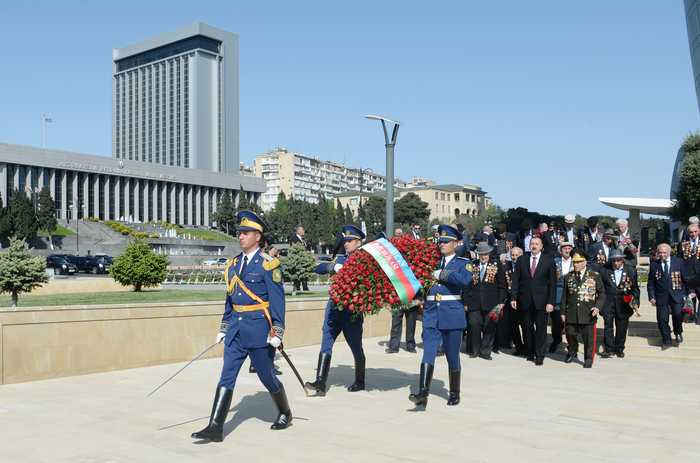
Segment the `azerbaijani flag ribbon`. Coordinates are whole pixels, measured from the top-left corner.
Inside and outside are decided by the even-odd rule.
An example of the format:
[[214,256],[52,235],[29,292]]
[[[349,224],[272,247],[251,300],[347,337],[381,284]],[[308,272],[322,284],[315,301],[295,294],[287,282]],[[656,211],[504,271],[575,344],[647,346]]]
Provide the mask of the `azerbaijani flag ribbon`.
[[51,119],[45,118],[44,117],[44,122],[47,123],[51,123],[52,121]]
[[25,186],[25,191],[33,192],[32,188],[29,186]]
[[376,241],[372,241],[361,248],[367,251],[375,260],[380,266],[394,287],[404,306],[409,303],[420,289],[421,285],[400,253],[388,240],[382,238]]

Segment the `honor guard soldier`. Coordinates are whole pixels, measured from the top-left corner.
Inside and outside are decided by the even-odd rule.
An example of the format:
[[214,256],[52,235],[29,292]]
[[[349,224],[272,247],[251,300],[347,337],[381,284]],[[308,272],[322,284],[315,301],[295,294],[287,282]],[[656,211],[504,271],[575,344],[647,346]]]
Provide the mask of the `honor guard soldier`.
[[201,431],[192,434],[192,438],[209,439],[215,442],[223,442],[223,428],[230,406],[237,377],[242,365],[248,356],[264,386],[268,389],[278,412],[278,416],[270,429],[286,429],[292,420],[292,415],[283,385],[275,376],[273,362],[276,348],[281,345],[285,323],[285,299],[280,264],[279,260],[261,252],[258,244],[268,227],[254,212],[243,210],[237,213],[239,240],[242,253],[228,262],[225,273],[228,293],[225,303],[225,310],[216,342],[225,342],[223,368],[216,392],[209,425]]
[[[306,387],[322,393],[326,392],[333,346],[338,335],[342,332],[355,360],[355,382],[347,389],[351,392],[365,390],[365,357],[362,345],[363,324],[364,318],[360,313],[353,322],[352,318],[353,312],[346,310],[337,310],[332,308],[332,301],[329,299],[326,309],[321,348],[318,361],[316,382],[306,382]],[[345,254],[337,256],[332,262],[325,262],[318,265],[315,272],[324,275],[338,273],[351,254],[361,247],[365,235],[359,228],[352,225],[345,225],[342,232]]]
[[433,283],[428,292],[423,317],[423,331],[424,353],[420,369],[419,390],[418,394],[410,394],[408,399],[418,405],[426,408],[432,381],[435,359],[441,340],[443,343],[449,369],[449,396],[448,405],[457,405],[460,401],[460,377],[461,369],[459,355],[463,330],[466,326],[466,319],[461,297],[462,289],[471,283],[473,266],[470,260],[455,256],[455,248],[463,236],[458,230],[448,225],[440,225],[438,229],[438,243],[442,257],[439,269],[434,272],[433,276],[437,281]]
[[566,337],[568,344],[568,353],[564,363],[571,363],[573,359],[577,357],[578,349],[577,333],[581,333],[584,345],[584,368],[591,368],[594,361],[597,317],[606,300],[604,284],[601,275],[597,272],[586,268],[589,257],[583,250],[575,249],[571,253],[574,270],[564,276],[564,291],[561,302],[561,317],[566,326]]

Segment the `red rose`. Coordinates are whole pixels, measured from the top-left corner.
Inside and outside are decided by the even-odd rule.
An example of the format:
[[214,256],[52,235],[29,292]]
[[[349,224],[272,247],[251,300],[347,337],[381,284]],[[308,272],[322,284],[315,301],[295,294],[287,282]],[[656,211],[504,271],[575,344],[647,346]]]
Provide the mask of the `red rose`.
[[632,302],[633,296],[631,295],[625,295],[624,297],[624,301],[625,303],[629,303]]

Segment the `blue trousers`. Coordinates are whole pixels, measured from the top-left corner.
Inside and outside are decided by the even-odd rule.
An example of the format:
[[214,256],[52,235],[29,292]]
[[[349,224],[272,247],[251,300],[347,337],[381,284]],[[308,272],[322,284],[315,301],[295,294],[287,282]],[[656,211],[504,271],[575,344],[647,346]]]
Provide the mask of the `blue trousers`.
[[226,345],[224,351],[224,362],[218,387],[225,387],[232,390],[234,389],[237,377],[242,366],[247,357],[250,356],[252,364],[256,371],[259,378],[268,391],[272,393],[278,392],[282,388],[282,384],[277,378],[274,372],[273,362],[275,354],[275,348],[271,346],[267,346],[259,348],[245,348],[240,345],[240,336],[238,333],[234,338],[230,345]]
[[363,323],[362,314],[354,321],[350,321],[350,313],[346,311],[341,311],[336,318],[329,320],[330,316],[327,316],[323,326],[323,335],[320,353],[331,355],[334,343],[338,336],[342,332],[352,352],[355,361],[364,361],[365,357],[362,345]]
[[442,341],[449,368],[454,371],[461,369],[460,359],[459,355],[461,346],[463,329],[455,329],[445,330],[429,327],[423,327],[422,339],[424,344],[424,353],[422,363],[427,363],[434,365],[436,355]]

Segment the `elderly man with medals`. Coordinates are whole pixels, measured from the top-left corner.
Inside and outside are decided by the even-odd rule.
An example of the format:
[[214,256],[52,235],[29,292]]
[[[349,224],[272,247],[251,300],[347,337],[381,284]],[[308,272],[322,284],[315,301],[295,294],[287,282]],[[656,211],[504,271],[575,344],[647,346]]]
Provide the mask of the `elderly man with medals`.
[[472,281],[472,263],[468,260],[457,256],[455,252],[458,242],[462,240],[462,233],[448,225],[439,225],[438,230],[438,243],[442,257],[439,269],[434,272],[433,276],[436,280],[428,290],[423,317],[423,331],[424,353],[420,369],[419,393],[409,395],[409,400],[422,407],[427,406],[432,381],[435,358],[442,340],[449,367],[449,394],[448,405],[457,405],[460,401],[460,381],[461,369],[459,355],[462,339],[462,332],[466,325],[466,319],[461,297],[462,289]]
[[[353,312],[346,310],[336,310],[332,308],[332,301],[329,299],[326,309],[321,349],[318,360],[316,381],[305,383],[306,388],[325,394],[327,387],[327,380],[330,367],[333,345],[338,336],[342,332],[355,360],[355,381],[347,390],[351,392],[357,392],[365,389],[365,357],[362,345],[363,322],[364,318],[361,314],[352,320]],[[318,265],[315,273],[322,274],[333,274],[338,273],[351,254],[361,247],[365,235],[359,228],[352,225],[345,225],[342,234],[345,254],[337,256],[332,262],[325,262]]]
[[566,337],[568,344],[568,353],[564,363],[571,363],[573,359],[577,357],[578,349],[577,332],[582,335],[584,346],[584,368],[591,368],[594,360],[595,352],[596,328],[597,317],[606,300],[604,283],[600,274],[587,268],[589,257],[587,253],[579,249],[574,249],[571,253],[574,269],[564,276],[564,291],[561,302],[561,317],[566,327]]
[[223,368],[216,392],[209,425],[201,431],[192,434],[192,438],[209,439],[215,442],[223,442],[223,428],[230,406],[238,374],[248,355],[261,381],[270,393],[279,415],[270,428],[276,430],[287,428],[293,419],[284,388],[274,373],[273,362],[276,348],[281,345],[285,323],[285,298],[279,260],[261,252],[259,245],[261,238],[269,229],[261,218],[251,211],[244,210],[237,213],[239,240],[242,253],[227,263],[225,274],[228,287],[224,313],[216,342],[224,342]]

